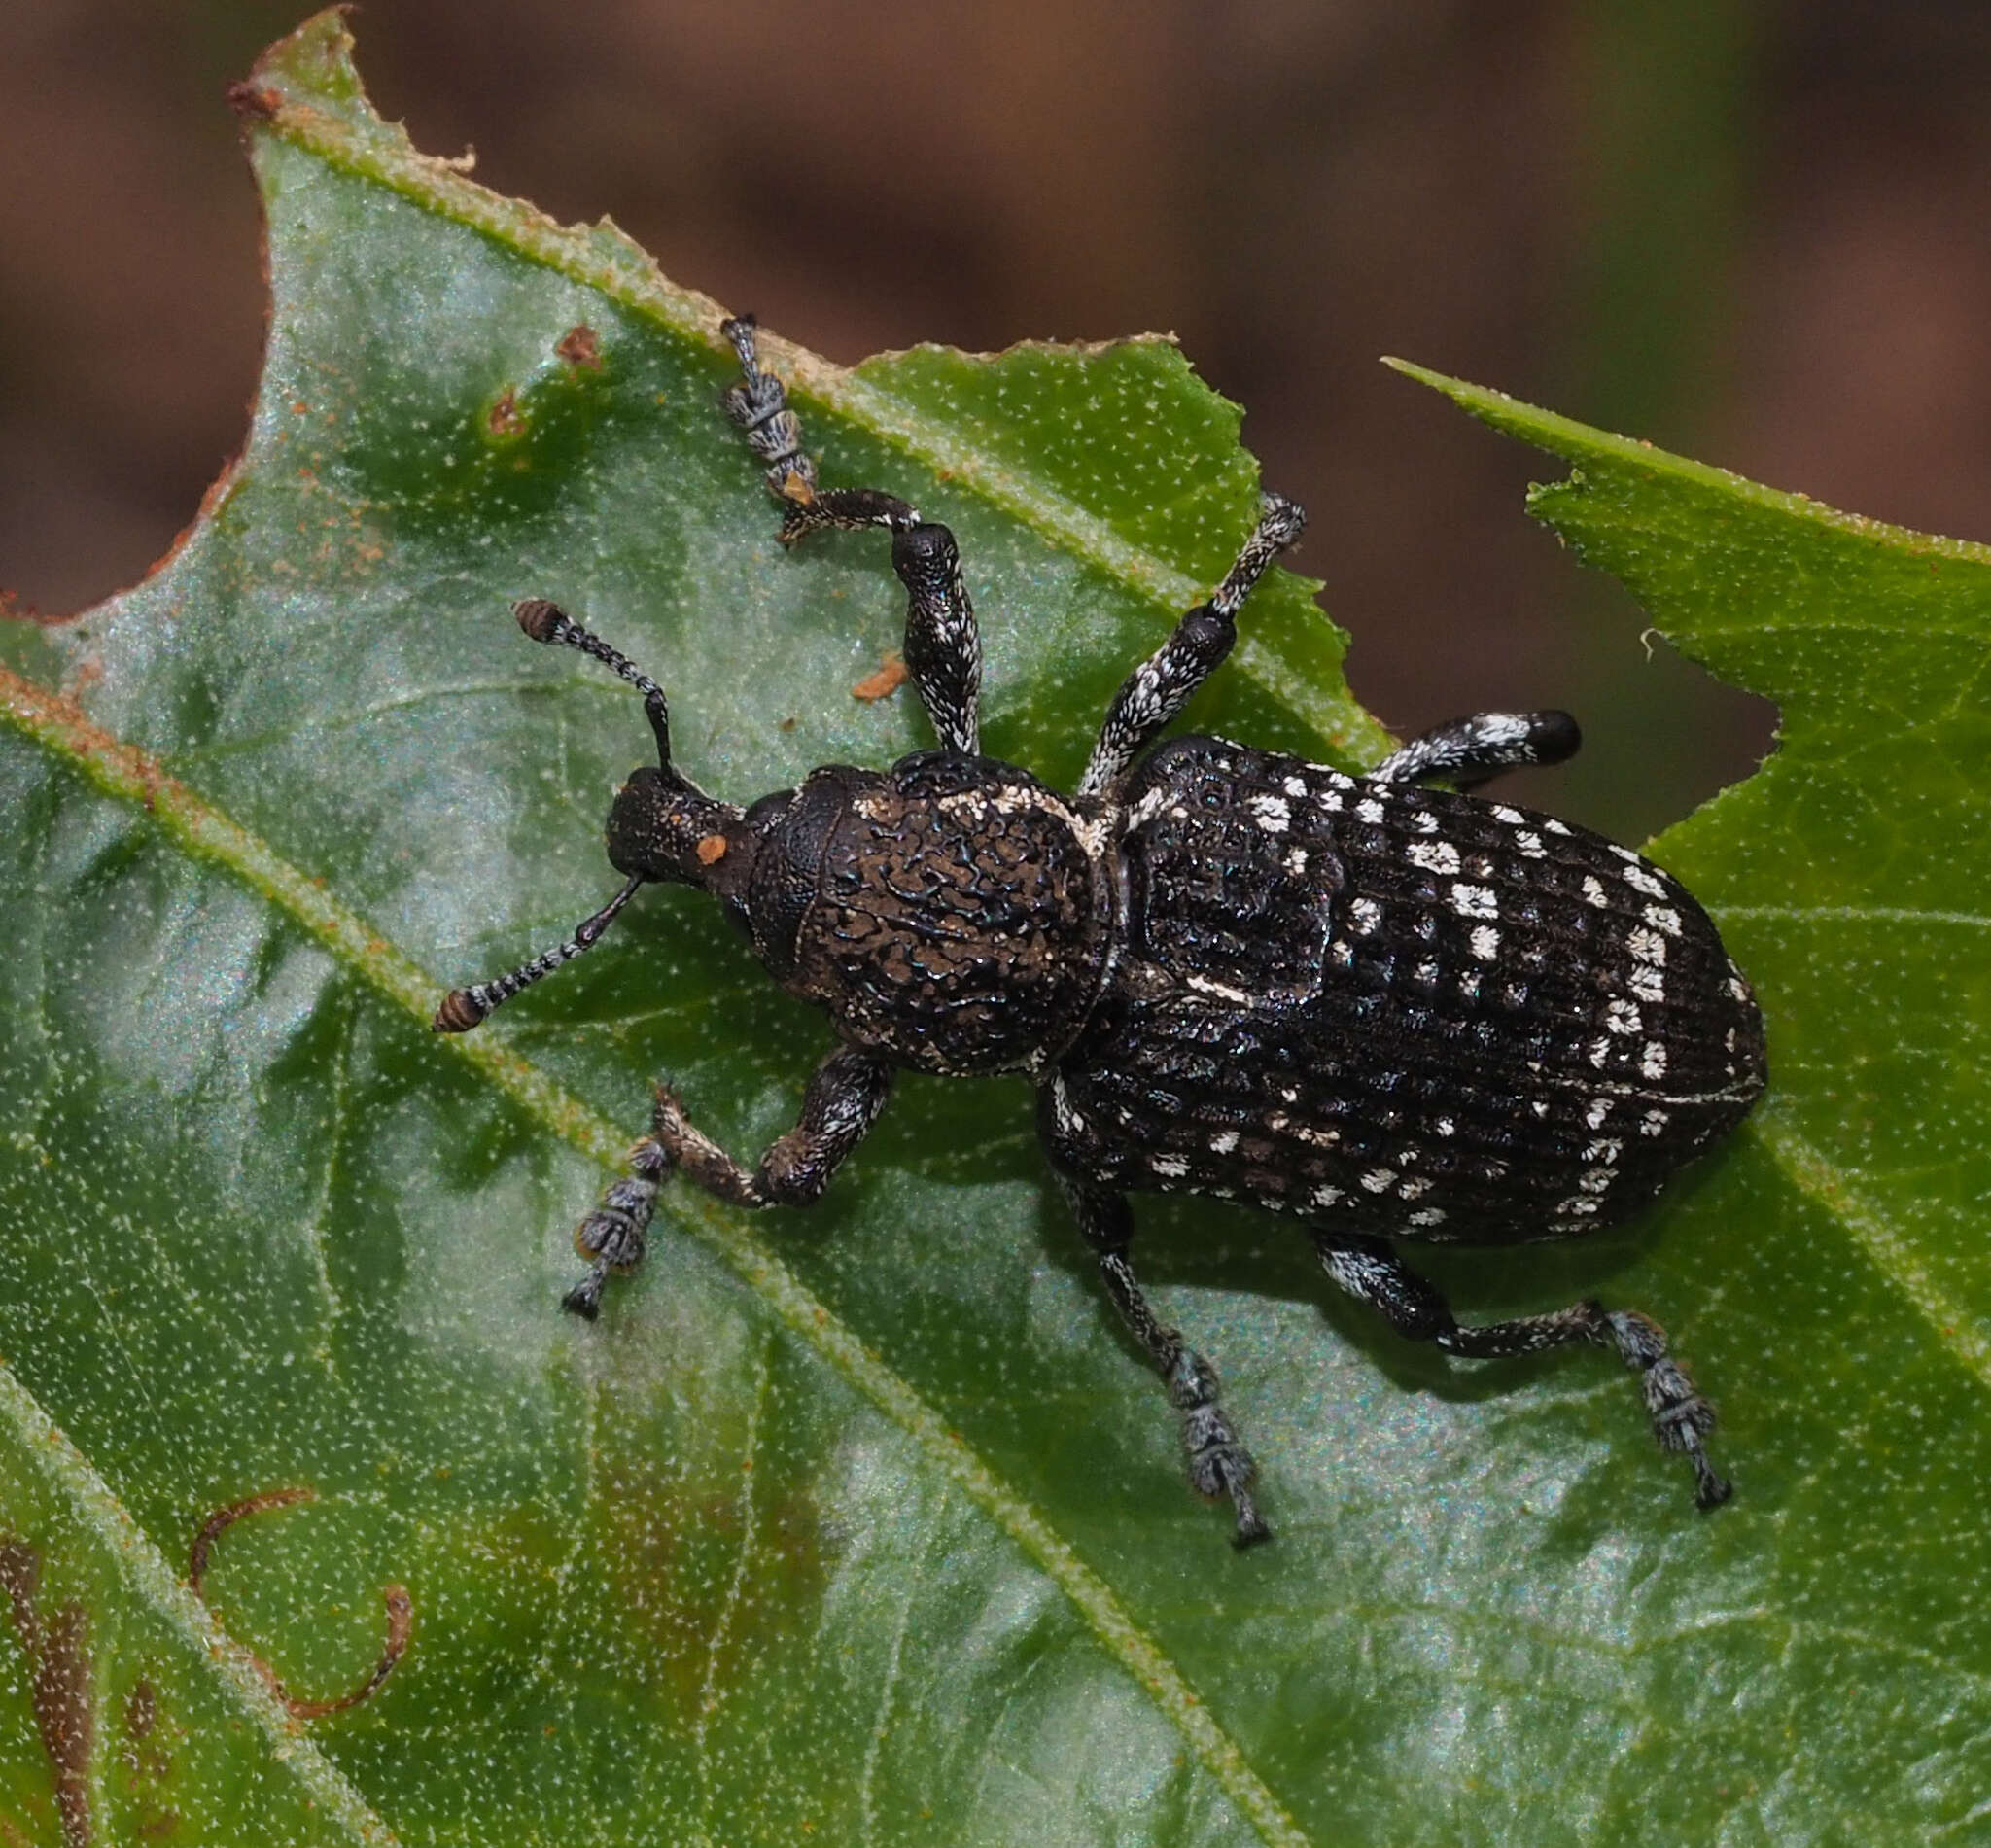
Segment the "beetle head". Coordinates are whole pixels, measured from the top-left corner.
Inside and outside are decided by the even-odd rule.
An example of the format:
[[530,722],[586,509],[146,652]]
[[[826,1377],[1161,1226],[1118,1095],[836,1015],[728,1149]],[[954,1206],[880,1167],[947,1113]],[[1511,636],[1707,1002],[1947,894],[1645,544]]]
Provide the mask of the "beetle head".
[[634,770],[615,797],[605,827],[609,860],[626,876],[649,881],[681,883],[712,891],[722,898],[736,900],[744,891],[758,835],[736,806],[713,799],[670,770],[645,765]]

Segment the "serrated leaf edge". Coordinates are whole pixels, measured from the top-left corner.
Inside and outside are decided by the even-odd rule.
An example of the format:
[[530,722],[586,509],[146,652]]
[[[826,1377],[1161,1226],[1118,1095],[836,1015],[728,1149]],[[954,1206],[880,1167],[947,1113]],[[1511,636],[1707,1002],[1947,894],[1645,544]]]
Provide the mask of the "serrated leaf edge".
[[[669,281],[651,256],[606,217],[593,227],[564,226],[529,203],[498,194],[467,178],[456,164],[420,154],[401,125],[384,122],[366,105],[351,59],[353,41],[337,8],[317,16],[263,55],[246,88],[261,99],[246,118],[250,133],[268,133],[351,175],[372,181],[440,218],[468,227],[686,340],[731,359],[718,328],[728,311],[709,296]],[[785,377],[791,399],[830,410],[962,490],[971,492],[1049,542],[1154,604],[1170,621],[1209,590],[1034,478],[991,462],[973,444],[869,379],[762,329],[761,357]],[[1390,736],[1345,688],[1327,690],[1271,641],[1246,630],[1232,664],[1354,763],[1374,763],[1394,746]],[[315,60],[348,85],[359,99],[349,103],[329,81],[299,71]],[[255,90],[258,78],[274,79],[276,87]]]

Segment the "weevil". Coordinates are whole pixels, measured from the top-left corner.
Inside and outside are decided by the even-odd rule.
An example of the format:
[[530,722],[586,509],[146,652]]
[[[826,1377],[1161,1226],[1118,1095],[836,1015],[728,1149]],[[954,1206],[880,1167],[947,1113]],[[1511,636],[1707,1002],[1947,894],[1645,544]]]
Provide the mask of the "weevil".
[[590,654],[641,693],[658,755],[620,787],[606,822],[608,857],[627,883],[567,940],[502,977],[448,994],[434,1025],[457,1032],[592,945],[644,883],[678,882],[711,892],[781,987],[827,1011],[839,1043],[809,1078],[798,1122],[749,1168],[693,1126],[673,1090],[659,1086],[650,1128],[575,1235],[588,1270],[564,1306],[593,1319],[608,1277],[641,1262],[658,1188],[675,1172],[742,1208],[813,1203],[878,1118],[899,1068],[947,1076],[1018,1072],[1035,1087],[1040,1139],[1111,1303],[1163,1379],[1200,1493],[1231,1503],[1239,1547],[1268,1538],[1251,1458],[1220,1401],[1216,1370],[1152,1310],[1132,1266],[1131,1193],[1192,1193],[1240,1201],[1299,1219],[1329,1279],[1406,1336],[1466,1358],[1513,1357],[1582,1340],[1612,1349],[1637,1374],[1656,1439],[1691,1463],[1703,1509],[1729,1496],[1705,1448],[1716,1416],[1649,1317],[1585,1301],[1554,1312],[1469,1326],[1396,1251],[1396,1239],[1492,1245],[1570,1238],[1627,1217],[1749,1111],[1766,1081],[1762,1019],[1753,993],[1698,903],[1659,865],[1579,826],[1465,792],[1510,766],[1564,761],[1581,738],[1563,712],[1479,714],[1419,735],[1362,776],[1207,736],[1160,736],[1233,647],[1240,608],[1306,523],[1297,505],[1270,494],[1227,575],[1116,692],[1072,796],[979,750],[980,637],[953,534],[884,491],[821,486],[781,379],[760,365],[755,321],[746,315],[721,324],[742,373],[722,400],[781,506],[786,546],[822,528],[883,529],[908,602],[902,657],[938,741],[881,771],[830,764],[745,808],[706,795],[674,765],[664,690],[619,652],[543,599],[515,606],[528,637]]

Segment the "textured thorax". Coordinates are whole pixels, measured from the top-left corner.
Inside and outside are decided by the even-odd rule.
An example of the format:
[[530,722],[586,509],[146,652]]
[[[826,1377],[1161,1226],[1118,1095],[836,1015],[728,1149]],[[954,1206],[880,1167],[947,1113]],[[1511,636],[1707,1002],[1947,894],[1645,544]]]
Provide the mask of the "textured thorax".
[[1110,888],[1084,822],[1057,794],[1022,770],[988,759],[921,753],[854,790],[826,844],[814,901],[801,924],[792,986],[827,1007],[844,1040],[916,1068],[954,1074],[1040,1067],[1078,1032],[1098,987],[1111,922]]
[[1762,1026],[1755,1002],[1701,909],[1662,868],[1582,829],[1501,803],[1346,777],[1323,767],[1209,739],[1184,738],[1156,750],[1136,773],[1118,830],[1126,943],[1106,994],[1046,1094],[1045,1132],[1059,1160],[1101,1185],[1227,1195],[1357,1228],[1428,1238],[1499,1241],[1563,1236],[1619,1218],[1645,1202],[1683,1160],[1743,1116],[1764,1085]]

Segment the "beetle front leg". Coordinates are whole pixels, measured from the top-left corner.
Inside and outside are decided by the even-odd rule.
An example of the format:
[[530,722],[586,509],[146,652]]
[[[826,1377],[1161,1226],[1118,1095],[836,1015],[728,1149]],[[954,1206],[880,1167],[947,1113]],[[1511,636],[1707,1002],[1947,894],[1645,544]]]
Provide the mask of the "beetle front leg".
[[819,487],[815,461],[804,452],[799,419],[787,403],[783,381],[759,366],[755,318],[745,315],[726,320],[721,329],[739,356],[743,376],[724,396],[725,410],[764,465],[764,481],[785,508],[780,540],[789,546],[816,528],[883,528],[892,534],[891,563],[908,595],[903,659],[943,749],[961,754],[979,753],[979,693],[983,664],[979,631],[952,533],[945,525],[925,521],[910,503],[874,489]]
[[1114,1307],[1162,1375],[1170,1403],[1181,1415],[1191,1484],[1208,1498],[1228,1497],[1236,1512],[1235,1545],[1241,1550],[1272,1537],[1249,1490],[1257,1469],[1220,1406],[1216,1372],[1205,1358],[1185,1344],[1178,1331],[1161,1324],[1144,1297],[1126,1255],[1134,1228],[1125,1196],[1089,1187],[1060,1176],[1085,1240],[1098,1255],[1101,1279]]
[[675,1169],[728,1203],[749,1207],[808,1204],[820,1197],[836,1169],[877,1120],[891,1092],[891,1067],[874,1056],[845,1048],[829,1055],[811,1077],[797,1125],[771,1144],[752,1170],[744,1168],[690,1123],[674,1092],[659,1086],[650,1132],[630,1151],[629,1174],[610,1184],[595,1208],[576,1230],[575,1246],[592,1269],[563,1299],[565,1308],[593,1320],[609,1273],[632,1271],[645,1255],[646,1231],[660,1185]]
[[1654,1435],[1662,1448],[1686,1454],[1696,1478],[1696,1504],[1705,1511],[1729,1500],[1732,1485],[1713,1469],[1703,1443],[1716,1421],[1716,1413],[1667,1348],[1662,1329],[1636,1311],[1608,1311],[1590,1299],[1551,1313],[1476,1326],[1460,1326],[1438,1288],[1406,1265],[1382,1238],[1316,1232],[1312,1235],[1322,1265],[1333,1281],[1351,1296],[1378,1310],[1402,1336],[1433,1342],[1444,1351],[1471,1358],[1504,1358],[1533,1353],[1579,1340],[1614,1348],[1627,1367],[1637,1372]]

